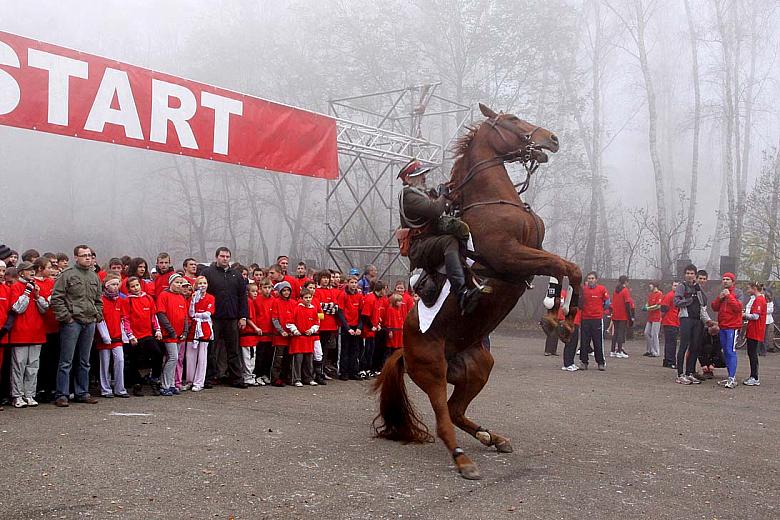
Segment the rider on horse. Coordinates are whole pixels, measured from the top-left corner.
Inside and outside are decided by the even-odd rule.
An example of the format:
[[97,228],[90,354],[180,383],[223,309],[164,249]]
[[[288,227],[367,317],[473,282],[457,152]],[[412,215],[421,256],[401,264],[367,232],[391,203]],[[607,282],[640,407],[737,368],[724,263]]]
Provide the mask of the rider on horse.
[[444,186],[440,186],[436,192],[425,192],[425,175],[431,168],[423,166],[418,160],[413,159],[402,168],[398,175],[404,185],[399,197],[401,227],[410,229],[410,238],[409,257],[412,269],[421,268],[430,273],[435,273],[443,262],[452,291],[456,296],[459,307],[464,314],[470,312],[476,303],[479,289],[467,287],[461,256],[461,243],[468,239],[468,226],[461,221],[444,215],[450,206],[450,202],[444,195]]

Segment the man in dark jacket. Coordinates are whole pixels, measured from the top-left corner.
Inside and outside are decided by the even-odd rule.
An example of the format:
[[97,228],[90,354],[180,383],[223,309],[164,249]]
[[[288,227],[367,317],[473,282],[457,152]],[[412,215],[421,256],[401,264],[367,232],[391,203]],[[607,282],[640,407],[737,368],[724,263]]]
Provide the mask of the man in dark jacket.
[[74,247],[75,266],[64,270],[56,280],[50,302],[55,317],[60,324],[60,353],[58,371],[56,379],[55,405],[59,407],[68,407],[71,368],[75,358],[77,362],[75,377],[75,401],[91,404],[98,403],[88,392],[90,363],[90,355],[96,324],[103,320],[103,309],[101,283],[94,270],[94,257],[91,249],[86,244]]
[[443,262],[452,290],[463,313],[469,312],[476,302],[479,290],[467,287],[461,259],[459,238],[447,232],[442,232],[439,225],[440,218],[449,207],[449,201],[443,196],[432,196],[425,191],[425,174],[431,169],[423,166],[419,161],[413,160],[402,169],[398,176],[405,186],[399,195],[400,201],[401,226],[410,229],[411,243],[409,254],[411,269],[422,268],[430,273],[435,272]]
[[[231,251],[226,247],[220,247],[216,250],[215,263],[204,269],[203,274],[208,280],[208,293],[215,297],[215,311],[212,317],[214,333],[214,342],[208,353],[207,380],[211,385],[220,377],[228,376],[232,385],[238,388],[248,388],[243,379],[243,361],[239,344],[239,330],[246,327],[248,315],[247,284],[241,273],[230,268]],[[226,367],[224,361],[225,355],[227,359]]]

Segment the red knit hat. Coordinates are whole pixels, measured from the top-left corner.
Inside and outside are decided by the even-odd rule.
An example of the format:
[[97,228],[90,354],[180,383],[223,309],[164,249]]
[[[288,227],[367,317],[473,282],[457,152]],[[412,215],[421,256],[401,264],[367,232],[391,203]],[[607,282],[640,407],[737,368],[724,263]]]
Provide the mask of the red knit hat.
[[730,278],[732,281],[736,281],[736,278],[734,274],[730,272],[727,272],[722,275],[722,278]]

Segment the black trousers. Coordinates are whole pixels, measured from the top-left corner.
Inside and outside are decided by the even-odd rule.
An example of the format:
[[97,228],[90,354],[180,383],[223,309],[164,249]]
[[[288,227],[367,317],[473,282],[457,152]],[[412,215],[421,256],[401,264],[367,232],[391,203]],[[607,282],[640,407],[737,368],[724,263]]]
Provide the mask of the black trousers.
[[676,364],[676,359],[677,341],[679,333],[679,327],[668,325],[663,325],[664,341],[664,360],[669,364]]
[[214,341],[208,351],[208,359],[206,375],[206,380],[213,380],[223,375],[220,370],[218,364],[219,357],[221,352],[225,352],[227,359],[227,376],[231,383],[242,383],[244,369],[242,356],[239,344],[239,339],[238,320],[230,319],[213,319]]
[[597,364],[605,364],[603,348],[603,331],[602,329],[603,323],[601,319],[583,319],[580,328],[580,360],[584,365],[588,365],[588,348],[592,343],[594,354]]
[[340,376],[353,377],[357,377],[359,370],[359,361],[361,356],[362,346],[363,342],[361,336],[353,336],[342,330],[341,339],[341,347],[339,363]]
[[[685,317],[680,319],[680,340],[676,361],[678,375],[689,375],[695,372],[696,365],[701,347],[703,327],[701,325],[701,320],[697,318],[689,318]],[[686,360],[686,352],[688,352],[687,362]]]
[[161,344],[153,337],[149,336],[144,338],[139,339],[137,345],[123,344],[125,383],[128,387],[137,384],[141,384],[143,380],[140,374],[140,370],[146,368],[151,369],[152,377],[159,377],[163,359],[163,352]]
[[626,333],[628,326],[628,321],[624,320],[613,320],[613,334],[611,344],[611,352],[621,352],[626,339]]
[[759,345],[762,343],[757,340],[747,339],[747,349],[748,357],[750,365],[750,376],[758,380],[759,378],[758,369],[759,371],[759,362],[758,355]]
[[257,344],[256,353],[257,358],[255,368],[255,375],[258,377],[264,376],[270,378],[272,365],[274,356],[274,350],[271,341],[262,341]]
[[[563,366],[567,367],[574,364],[574,360],[580,336],[580,326],[575,326],[570,339],[565,345],[563,353]],[[556,344],[557,342],[557,335],[556,337]]]
[[557,350],[559,338],[556,330],[551,333],[551,334],[546,337],[545,342],[545,348],[544,352],[546,354],[557,355]]

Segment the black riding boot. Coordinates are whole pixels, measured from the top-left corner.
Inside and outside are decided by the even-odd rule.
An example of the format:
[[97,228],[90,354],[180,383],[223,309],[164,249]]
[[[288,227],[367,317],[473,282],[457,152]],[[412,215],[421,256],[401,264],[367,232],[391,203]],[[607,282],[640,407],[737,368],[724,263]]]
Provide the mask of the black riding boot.
[[476,306],[479,289],[475,288],[469,289],[466,285],[466,281],[465,276],[461,262],[459,251],[450,251],[445,253],[444,258],[447,279],[449,280],[451,286],[451,290],[456,296],[462,314],[470,313]]

